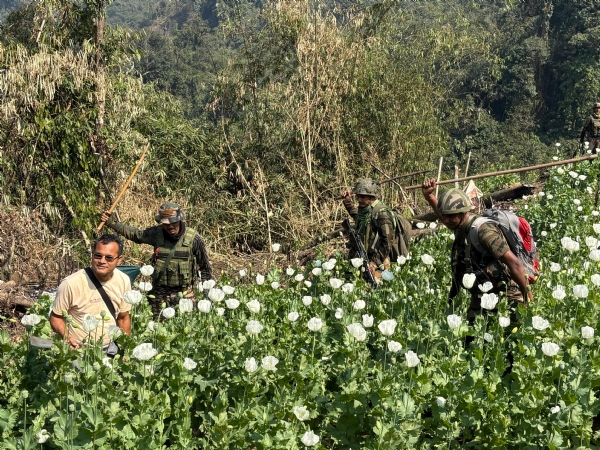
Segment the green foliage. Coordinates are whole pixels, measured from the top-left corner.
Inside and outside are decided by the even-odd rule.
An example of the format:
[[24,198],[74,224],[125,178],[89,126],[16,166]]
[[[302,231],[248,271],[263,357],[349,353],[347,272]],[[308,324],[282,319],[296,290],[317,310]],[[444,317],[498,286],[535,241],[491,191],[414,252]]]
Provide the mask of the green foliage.
[[[450,232],[443,228],[413,244],[411,259],[393,265],[379,289],[369,290],[357,271],[337,253],[337,260],[314,261],[282,271],[274,267],[265,275],[252,270],[219,279],[207,301],[199,291],[197,299],[210,303],[211,312],[181,312],[149,325],[150,311],[145,299],[133,312],[133,335],[118,337],[123,356],[106,361],[93,344],[75,353],[58,340],[49,352],[28,348],[27,340],[10,346],[1,342],[0,423],[4,448],[13,448],[26,439],[35,439],[42,427],[52,435],[46,447],[88,446],[99,448],[158,448],[167,442],[187,448],[253,448],[300,449],[302,435],[310,429],[321,438],[315,448],[427,449],[432,448],[595,448],[599,434],[592,421],[600,413],[597,326],[600,315],[597,210],[592,186],[600,172],[597,161],[574,166],[571,173],[553,168],[543,196],[530,197],[520,205],[519,213],[528,219],[539,242],[543,273],[533,289],[535,301],[511,318],[507,299],[501,296],[496,310],[478,316],[470,327],[465,316],[471,299],[463,292],[455,299],[452,311],[446,311],[450,279],[449,252]],[[46,313],[51,304],[46,297],[32,309],[41,316],[41,323],[28,332],[44,335],[47,325]],[[146,361],[138,359],[134,350],[141,343],[151,344],[157,354]],[[566,235],[579,240],[580,250],[568,251],[561,242]],[[541,345],[554,342],[560,349],[555,356],[546,356]],[[324,327],[314,332],[308,328],[310,318],[321,318]],[[398,324],[384,336],[382,321],[394,319]],[[273,371],[261,361],[269,355],[279,359]],[[249,334],[249,321],[259,321],[263,328],[256,334]],[[362,337],[349,331],[350,324],[364,324]],[[450,328],[449,312],[463,319],[456,328]],[[305,406],[309,416],[300,420],[293,407]],[[577,297],[576,285],[585,285],[590,293]],[[408,366],[411,351],[421,360],[415,367]],[[594,337],[584,337],[582,327],[596,328]],[[260,311],[251,312],[250,301],[259,301]],[[539,318],[549,321],[547,329],[536,325]],[[74,370],[71,360],[76,359],[83,371]],[[185,357],[198,364],[186,369]],[[463,345],[467,335],[474,340],[468,348]],[[247,371],[252,357],[257,370]],[[499,316],[512,322],[501,327]],[[550,269],[551,262],[561,264],[559,270]],[[22,400],[22,390],[30,392],[27,401]],[[24,433],[25,405],[28,418]]]

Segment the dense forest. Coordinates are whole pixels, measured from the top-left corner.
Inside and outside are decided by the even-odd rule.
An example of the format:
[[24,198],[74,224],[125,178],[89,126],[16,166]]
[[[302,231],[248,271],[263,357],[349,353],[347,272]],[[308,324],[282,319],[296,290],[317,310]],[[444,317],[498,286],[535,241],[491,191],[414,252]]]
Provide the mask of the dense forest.
[[[4,204],[40,214],[52,235],[80,238],[80,229],[90,234],[100,211],[110,203],[148,141],[152,148],[130,195],[141,202],[121,208],[121,216],[141,225],[142,215],[167,198],[182,202],[211,245],[247,251],[266,248],[272,238],[291,248],[328,229],[341,212],[333,197],[361,176],[381,177],[437,167],[438,158],[444,155],[444,174],[453,177],[456,164],[463,170],[470,152],[472,173],[549,161],[561,142],[560,152],[575,153],[581,125],[600,96],[600,2],[594,0],[468,1],[374,1],[113,0],[42,0],[36,1],[2,0],[0,4],[0,182]],[[383,194],[389,204],[409,206],[408,199],[390,184]]]

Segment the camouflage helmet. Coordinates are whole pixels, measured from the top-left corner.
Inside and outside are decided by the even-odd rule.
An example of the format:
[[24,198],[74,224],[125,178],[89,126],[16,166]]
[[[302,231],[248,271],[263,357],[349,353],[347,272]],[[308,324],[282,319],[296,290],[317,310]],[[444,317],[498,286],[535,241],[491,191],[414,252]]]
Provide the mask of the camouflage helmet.
[[593,109],[600,108],[600,102],[596,102],[595,104],[594,102]]
[[378,188],[377,183],[373,180],[368,178],[366,179],[362,179],[358,181],[352,193],[356,195],[364,195],[376,197],[378,194]]
[[158,208],[158,213],[155,217],[156,222],[162,224],[170,224],[185,220],[185,214],[180,208],[178,204],[174,203],[165,203]]
[[438,211],[442,214],[454,214],[468,212],[472,206],[471,201],[464,191],[456,188],[452,188],[445,191],[440,195],[438,203]]

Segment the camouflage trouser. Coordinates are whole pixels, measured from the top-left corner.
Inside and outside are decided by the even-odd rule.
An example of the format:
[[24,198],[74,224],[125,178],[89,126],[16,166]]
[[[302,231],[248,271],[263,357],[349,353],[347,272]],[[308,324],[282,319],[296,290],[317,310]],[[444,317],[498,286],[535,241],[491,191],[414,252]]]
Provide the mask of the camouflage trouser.
[[183,292],[186,288],[182,287],[176,287],[156,286],[148,293],[156,298],[149,298],[148,300],[152,310],[153,316],[153,320],[157,320],[163,308],[161,303],[166,303],[166,307],[172,307],[179,304],[179,292]]

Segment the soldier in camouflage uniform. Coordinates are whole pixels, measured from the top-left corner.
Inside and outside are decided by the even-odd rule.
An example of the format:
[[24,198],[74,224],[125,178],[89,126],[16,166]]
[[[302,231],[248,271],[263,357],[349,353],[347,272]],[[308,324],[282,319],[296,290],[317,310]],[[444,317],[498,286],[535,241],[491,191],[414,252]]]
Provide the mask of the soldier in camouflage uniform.
[[585,121],[580,137],[580,150],[582,154],[584,149],[583,145],[586,140],[589,142],[589,148],[595,154],[600,146],[600,103],[595,103],[593,107],[593,112]]
[[[376,269],[383,270],[389,267],[390,261],[396,261],[400,253],[399,247],[400,243],[396,233],[397,221],[393,212],[377,199],[378,188],[376,183],[370,179],[359,180],[353,192],[347,190],[342,193],[343,203],[348,213],[354,220],[356,232],[369,256],[370,268],[374,273]],[[349,258],[357,257],[357,249],[350,247]],[[358,208],[353,204],[352,194],[357,197]]]
[[178,303],[178,293],[186,290],[191,293],[193,284],[198,280],[198,271],[202,282],[212,278],[212,271],[204,243],[197,231],[184,225],[185,215],[176,203],[166,203],[159,207],[155,220],[159,225],[143,230],[128,226],[115,220],[107,211],[101,216],[106,225],[133,242],[152,245],[154,249],[152,264],[155,270],[152,276],[153,289],[150,293],[156,298],[150,300],[154,318],[158,318],[162,307],[162,303],[172,306]]
[[467,313],[469,322],[473,323],[475,316],[481,313],[481,297],[483,293],[479,290],[478,285],[490,281],[493,286],[491,291],[497,295],[505,295],[513,307],[526,298],[533,302],[533,298],[526,273],[522,263],[511,250],[502,232],[496,224],[487,222],[479,226],[477,233],[480,246],[485,252],[480,252],[469,241],[469,232],[473,223],[477,216],[470,213],[471,205],[470,199],[463,191],[454,188],[442,193],[439,200],[435,197],[436,179],[425,180],[422,186],[423,195],[443,224],[454,232],[455,239],[453,244],[451,261],[453,278],[449,298],[449,303],[457,295],[462,284],[463,276],[467,273],[474,273],[478,276],[471,290],[471,302]]

